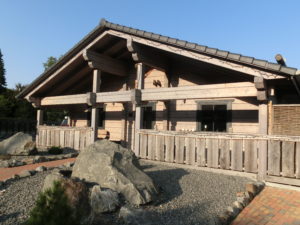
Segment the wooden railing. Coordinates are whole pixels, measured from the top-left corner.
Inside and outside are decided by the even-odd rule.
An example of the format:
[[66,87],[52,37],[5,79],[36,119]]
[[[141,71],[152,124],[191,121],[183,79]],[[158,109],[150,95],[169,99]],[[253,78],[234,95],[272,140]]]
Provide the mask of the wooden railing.
[[87,146],[91,144],[91,135],[92,129],[89,127],[75,127],[53,126],[39,126],[37,127],[37,131],[36,142],[38,147],[43,148],[47,148],[52,146],[67,147],[77,150],[82,150]]
[[291,184],[300,186],[300,137],[284,136],[274,136],[227,134],[221,133],[191,133],[167,131],[139,130],[139,147],[138,156],[145,159],[162,161],[172,163],[176,163],[227,170],[231,170],[249,173],[256,173],[261,175],[264,180],[279,183]]

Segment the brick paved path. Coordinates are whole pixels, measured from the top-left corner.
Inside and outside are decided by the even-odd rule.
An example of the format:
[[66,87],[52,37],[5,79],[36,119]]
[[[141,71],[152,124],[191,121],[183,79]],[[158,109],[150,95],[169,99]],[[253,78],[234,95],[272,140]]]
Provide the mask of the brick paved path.
[[59,160],[45,162],[33,164],[26,165],[17,167],[7,168],[0,168],[0,181],[2,181],[12,177],[13,175],[18,174],[23,171],[26,170],[33,170],[40,166],[51,167],[55,167],[63,164],[69,162],[73,162],[77,159],[75,158],[71,158],[67,159]]
[[248,206],[244,209],[232,223],[231,225],[294,225],[300,225],[300,191],[289,190],[271,187],[266,187]]

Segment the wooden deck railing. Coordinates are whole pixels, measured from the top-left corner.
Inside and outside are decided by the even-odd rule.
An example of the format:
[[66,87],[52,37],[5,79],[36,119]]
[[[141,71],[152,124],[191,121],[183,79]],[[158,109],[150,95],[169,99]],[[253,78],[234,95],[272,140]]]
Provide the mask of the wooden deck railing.
[[[273,136],[229,134],[219,133],[191,133],[168,131],[139,130],[140,148],[138,152],[138,156],[145,159],[192,165],[202,167],[206,167],[219,169],[261,174],[264,180],[279,183],[290,184],[300,186],[300,137],[286,136]],[[264,161],[258,157],[266,157],[266,163],[259,163]]]
[[53,146],[68,147],[77,150],[82,150],[91,143],[91,135],[92,129],[89,127],[74,127],[54,126],[38,126],[37,129],[37,135],[36,139],[37,145],[38,147],[45,148]]

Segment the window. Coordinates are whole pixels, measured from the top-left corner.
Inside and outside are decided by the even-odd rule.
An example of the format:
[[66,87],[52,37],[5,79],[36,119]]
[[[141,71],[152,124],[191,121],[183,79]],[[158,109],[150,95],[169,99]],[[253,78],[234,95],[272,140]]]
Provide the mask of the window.
[[[98,114],[99,112],[98,117],[99,115],[98,122],[98,128],[100,129],[104,129],[105,127],[105,111],[103,107],[102,108],[98,108]],[[89,112],[91,111],[87,112],[87,116],[88,126],[91,126],[91,112]]]
[[100,108],[98,109],[99,111],[98,126],[98,128],[103,129],[105,128],[105,113],[104,108]]
[[154,129],[156,117],[155,104],[153,103],[148,103],[147,105],[143,106],[142,105],[143,113],[143,120],[142,129]]
[[233,101],[213,101],[209,102],[198,102],[197,119],[197,131],[201,131],[225,132],[228,131],[231,125],[231,102]]

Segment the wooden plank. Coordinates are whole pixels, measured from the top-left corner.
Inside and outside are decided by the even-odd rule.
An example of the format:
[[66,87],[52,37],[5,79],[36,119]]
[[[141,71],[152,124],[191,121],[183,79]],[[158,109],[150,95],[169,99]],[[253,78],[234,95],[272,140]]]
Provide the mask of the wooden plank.
[[195,165],[196,161],[196,159],[195,138],[186,138],[185,142],[186,144],[186,152],[185,163],[191,165]]
[[146,159],[147,155],[147,136],[149,135],[145,134],[140,134],[140,142],[141,140],[140,147],[140,156],[141,158]]
[[56,130],[54,131],[55,141],[55,146],[60,146],[60,130]]
[[197,138],[196,140],[197,156],[197,166],[200,166],[205,167],[206,165],[206,142],[204,138]]
[[282,176],[287,177],[295,177],[295,157],[294,159],[295,153],[295,142],[291,141],[283,141],[282,144]]
[[220,168],[223,169],[230,169],[230,140],[224,139],[219,139],[220,158]]
[[207,139],[207,167],[214,168],[218,168],[218,139]]
[[129,91],[131,90],[127,91],[109,92],[101,92],[96,94],[96,102],[98,103],[102,103],[119,102],[127,102],[131,101],[131,91]]
[[74,132],[74,148],[75,150],[79,150],[80,144],[80,131],[76,130]]
[[164,161],[164,136],[158,135],[156,137],[156,160],[160,161]]
[[153,89],[146,89],[142,90],[142,101],[161,100],[168,100],[189,99],[218,98],[218,97],[222,98],[229,97],[252,97],[257,95],[257,91],[253,84],[249,82],[239,82],[241,83],[236,83],[205,85],[188,86],[178,87],[165,88]]
[[175,141],[175,137],[173,136],[166,136],[165,138],[166,154],[166,161],[169,162],[174,162],[174,155]]
[[300,179],[300,142],[296,142],[296,178],[299,179]]
[[149,134],[148,137],[148,154],[147,158],[151,160],[155,160],[155,154],[156,136],[154,135]]
[[257,146],[257,140],[253,139],[245,139],[244,142],[245,161],[244,163],[245,171],[246,172],[257,173],[258,169],[258,158],[257,151],[258,153]]
[[276,183],[285,184],[289,185],[300,186],[300,181],[299,179],[287,178],[283,177],[271,176],[266,176],[266,181]]
[[267,140],[259,140],[258,143],[258,180],[263,181],[266,179],[267,171],[267,155],[268,145]]
[[85,145],[85,140],[86,132],[82,130],[81,129],[80,134],[79,141],[80,139],[79,145],[79,149],[80,151],[84,149]]
[[73,94],[75,95],[71,95],[57,96],[45,97],[41,99],[41,106],[59,105],[82,104],[86,104],[87,100],[87,95],[85,94]]
[[175,135],[175,162],[178,163],[184,163],[184,152],[185,138],[183,137],[176,137]]
[[235,139],[236,140],[232,140],[232,154],[231,169],[234,170],[239,171],[243,171],[243,140]]
[[51,146],[51,131],[50,130],[46,130],[46,146],[49,147]]
[[59,143],[60,147],[66,147],[65,144],[65,131],[64,130],[60,130],[59,132],[60,136],[60,145]]
[[70,130],[69,135],[69,146],[70,148],[74,148],[74,130]]
[[271,175],[280,176],[280,164],[281,162],[280,143],[281,145],[280,141],[276,140],[271,140],[269,141],[268,142],[268,175]]

